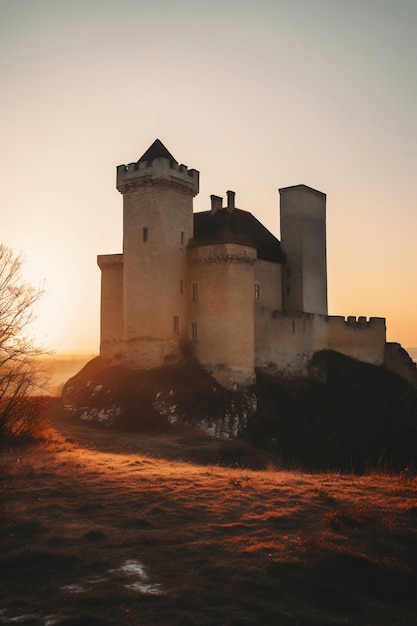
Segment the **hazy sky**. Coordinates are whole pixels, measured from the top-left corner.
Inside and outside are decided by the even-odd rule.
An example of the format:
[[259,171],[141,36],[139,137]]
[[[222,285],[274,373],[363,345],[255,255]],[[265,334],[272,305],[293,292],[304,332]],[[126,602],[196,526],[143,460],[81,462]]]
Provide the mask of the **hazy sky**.
[[250,211],[279,237],[278,187],[303,183],[327,193],[329,313],[347,315],[387,316],[388,339],[417,347],[417,236],[417,0],[0,0],[0,153],[1,241],[27,256],[27,277],[36,284],[44,282],[45,294],[38,308],[37,337],[58,351],[98,351],[100,273],[96,263],[96,254],[122,252],[122,197],[115,189],[115,166],[137,160],[158,136],[178,161],[200,171],[201,191],[194,204],[197,210],[209,209],[209,194],[224,195],[227,189],[235,190],[237,207]]

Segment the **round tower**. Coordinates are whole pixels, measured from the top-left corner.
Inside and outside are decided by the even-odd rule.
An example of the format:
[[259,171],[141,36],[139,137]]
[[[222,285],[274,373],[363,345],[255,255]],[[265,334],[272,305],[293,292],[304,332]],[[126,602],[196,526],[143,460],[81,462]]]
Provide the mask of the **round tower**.
[[117,188],[123,195],[123,338],[128,359],[133,366],[146,369],[160,366],[179,357],[182,341],[188,337],[188,324],[186,286],[186,246],[193,233],[193,197],[199,192],[199,172],[179,164],[160,141],[156,140],[137,162],[117,167]]
[[225,388],[246,387],[255,383],[254,360],[254,267],[256,260],[256,250],[254,246],[244,243],[230,231],[225,231],[209,244],[196,244],[190,246],[188,253],[192,299],[190,313],[191,340],[194,345],[194,353],[198,360],[214,377]]

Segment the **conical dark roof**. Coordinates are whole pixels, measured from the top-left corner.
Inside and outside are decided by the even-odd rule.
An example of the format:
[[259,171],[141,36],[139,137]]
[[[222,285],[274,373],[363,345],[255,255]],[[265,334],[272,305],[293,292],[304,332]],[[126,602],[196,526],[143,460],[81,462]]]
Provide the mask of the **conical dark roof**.
[[153,143],[140,158],[138,162],[150,161],[156,158],[165,158],[176,163],[178,163],[176,160],[159,139],[156,139]]

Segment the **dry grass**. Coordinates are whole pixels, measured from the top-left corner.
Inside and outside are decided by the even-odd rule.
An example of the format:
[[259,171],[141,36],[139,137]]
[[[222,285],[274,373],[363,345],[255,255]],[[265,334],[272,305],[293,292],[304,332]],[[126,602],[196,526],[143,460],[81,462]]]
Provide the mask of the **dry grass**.
[[[57,422],[45,435],[43,443],[6,448],[2,454],[1,566],[4,577],[1,593],[0,624],[118,625],[243,626],[266,624],[287,626],[416,624],[417,542],[417,480],[414,476],[313,474],[285,471],[255,471],[194,464],[186,460],[193,443],[184,435],[154,437],[118,434]],[[218,444],[201,437],[194,444],[206,449]]]

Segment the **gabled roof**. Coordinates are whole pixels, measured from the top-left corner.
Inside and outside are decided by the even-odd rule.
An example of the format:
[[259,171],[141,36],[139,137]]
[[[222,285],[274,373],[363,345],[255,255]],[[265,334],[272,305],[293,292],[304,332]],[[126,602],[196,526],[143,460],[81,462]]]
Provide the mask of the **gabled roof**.
[[251,213],[235,208],[232,212],[222,209],[213,214],[211,211],[200,212],[194,214],[194,238],[190,245],[203,245],[213,243],[240,243],[253,246],[257,249],[258,258],[284,263],[285,257],[282,251],[280,241],[257,220]]
[[159,139],[156,139],[153,143],[139,159],[138,162],[150,161],[156,158],[165,158],[176,163],[178,163],[176,160]]

